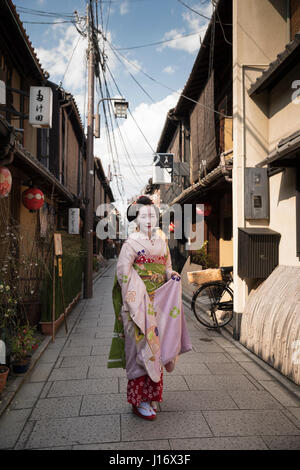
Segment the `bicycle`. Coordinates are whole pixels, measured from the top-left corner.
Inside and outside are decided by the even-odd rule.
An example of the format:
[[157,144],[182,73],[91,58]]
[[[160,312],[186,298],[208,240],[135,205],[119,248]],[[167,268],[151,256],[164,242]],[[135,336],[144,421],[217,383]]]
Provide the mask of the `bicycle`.
[[212,329],[218,329],[224,326],[230,322],[233,316],[233,290],[229,286],[233,280],[232,276],[233,266],[219,268],[221,272],[222,280],[206,282],[202,284],[192,297],[191,307],[197,320],[206,327]]

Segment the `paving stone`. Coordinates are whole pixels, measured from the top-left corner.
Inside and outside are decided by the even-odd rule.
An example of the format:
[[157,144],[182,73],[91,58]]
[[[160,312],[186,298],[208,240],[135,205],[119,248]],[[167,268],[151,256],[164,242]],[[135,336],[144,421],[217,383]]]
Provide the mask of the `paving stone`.
[[66,341],[64,338],[55,338],[55,340],[53,344],[52,340],[47,347],[47,351],[50,351],[60,349],[63,347]]
[[204,342],[200,340],[196,342],[193,342],[193,349],[197,352],[205,353],[208,352],[215,352],[224,353],[224,349],[220,346],[217,344],[213,342]]
[[197,363],[187,364],[189,363],[183,364],[179,362],[181,361],[178,361],[174,370],[171,375],[190,375],[194,374],[196,375],[200,374],[209,375],[211,374],[211,372],[206,364],[202,363]]
[[233,375],[229,376],[225,375],[221,376],[221,375],[196,375],[194,376],[185,376],[185,379],[188,385],[190,390],[228,390],[232,389],[249,390],[256,390],[256,388],[245,376],[237,375]]
[[165,439],[167,435],[169,439],[175,438],[202,437],[207,437],[212,435],[210,430],[201,412],[161,412],[156,420],[149,423],[132,414],[125,414],[121,415],[122,441],[133,441],[144,440]]
[[183,354],[179,356],[178,362],[181,363],[194,363],[194,362],[198,363],[203,362],[201,363],[218,362],[216,363],[232,362],[225,354],[221,353],[198,353],[193,351],[189,351],[189,352]]
[[61,351],[61,355],[65,357],[70,356],[72,357],[77,356],[89,356],[91,352],[92,347],[90,346],[85,346],[76,348],[72,347],[66,347]]
[[62,368],[65,367],[81,367],[86,365],[91,366],[104,366],[106,367],[108,360],[108,356],[106,355],[99,355],[95,356],[88,356],[64,357],[60,367]]
[[152,441],[143,441],[127,442],[123,442],[100,444],[83,445],[77,446],[73,446],[73,450],[119,450],[117,451],[126,450],[171,450],[168,440],[154,440]]
[[37,421],[35,426],[26,445],[26,449],[35,448],[61,446],[118,441],[120,440],[120,417],[117,415],[103,415],[101,416],[79,417],[59,419],[52,419],[44,421]]
[[166,391],[175,391],[188,390],[188,386],[186,382],[182,376],[175,376],[169,375],[166,373],[164,374],[163,383],[163,389]]
[[23,450],[26,444],[28,438],[31,433],[35,423],[31,421],[27,421],[19,437],[17,442],[14,447],[14,450]]
[[98,325],[98,319],[83,319],[78,322],[78,327],[86,327],[88,328],[93,327],[97,327]]
[[29,382],[42,382],[47,380],[52,369],[54,365],[53,363],[40,363],[38,362],[30,373],[26,380]]
[[84,395],[80,413],[81,416],[94,415],[112,414],[131,413],[132,411],[131,407],[127,401],[127,393],[118,394],[112,395],[110,394],[94,395],[85,396]]
[[48,394],[48,397],[70,396],[83,395],[95,394],[102,393],[118,393],[118,378],[103,378],[101,379],[72,380],[65,380],[54,382]]
[[30,420],[39,420],[61,418],[76,416],[79,416],[79,412],[82,400],[82,396],[69,397],[51,398],[42,399],[38,400],[30,418]]
[[226,348],[226,353],[234,359],[235,361],[240,362],[253,362],[253,360],[250,356],[245,354],[235,347],[231,347],[233,348]]
[[88,365],[86,365],[82,367],[74,367],[66,368],[66,367],[53,370],[49,378],[50,381],[68,380],[71,379],[84,379],[87,377],[88,369]]
[[102,355],[106,354],[108,357],[110,350],[111,345],[95,345],[97,346],[92,346],[91,356],[92,355]]
[[273,437],[267,436],[263,436],[263,438],[267,445],[270,450],[300,450],[300,437],[298,436],[275,436],[277,437],[271,436]]
[[229,363],[218,363],[208,362],[207,366],[210,372],[215,375],[244,375],[247,373],[239,364],[235,363],[227,362]]
[[291,407],[289,408],[288,409],[289,413],[290,411],[298,420],[300,424],[300,407],[298,408]]
[[31,409],[24,409],[20,410],[9,410],[4,413],[1,417],[0,434],[0,449],[12,449],[15,445],[26,423],[28,417],[31,412]]
[[42,355],[39,360],[39,364],[49,363],[53,363],[52,364],[56,362],[59,356],[60,352],[60,350],[59,349],[55,350],[49,350],[47,349]]
[[108,368],[105,366],[90,366],[88,372],[88,378],[92,378],[111,377],[126,377],[126,371],[125,369],[117,368]]
[[224,391],[213,391],[183,391],[179,392],[165,391],[163,394],[163,401],[160,405],[162,411],[189,411],[214,410],[237,409],[237,406],[228,393],[224,393]]
[[258,390],[256,391],[251,390],[249,391],[242,390],[237,390],[233,391],[229,390],[228,392],[240,409],[263,409],[267,410],[272,409],[281,409],[283,405],[273,398],[271,394],[265,391]]
[[300,431],[278,410],[235,410],[231,411],[203,411],[204,416],[215,436],[232,436],[275,435],[298,435],[300,438]]
[[267,450],[268,448],[264,442],[260,437],[215,437],[209,438],[185,439],[172,439],[170,442],[172,450]]
[[267,380],[269,381],[259,381],[262,386],[266,389],[281,403],[285,406],[299,406],[300,404],[300,400],[296,397],[290,392],[282,385],[276,381],[271,381]]
[[10,406],[11,409],[15,409],[32,408],[36,401],[40,395],[44,385],[44,383],[23,383],[22,387],[20,388]]
[[111,337],[101,338],[86,338],[82,339],[74,337],[70,340],[70,344],[67,345],[71,347],[90,346],[96,346],[111,345],[112,339]]
[[253,362],[244,362],[239,364],[250,374],[256,379],[259,380],[274,380],[274,377],[261,367],[257,364]]

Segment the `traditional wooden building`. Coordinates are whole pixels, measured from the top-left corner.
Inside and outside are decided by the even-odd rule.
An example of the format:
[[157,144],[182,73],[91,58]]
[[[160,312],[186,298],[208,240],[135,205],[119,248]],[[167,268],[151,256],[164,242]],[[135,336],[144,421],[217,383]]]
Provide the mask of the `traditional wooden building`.
[[[0,169],[5,168],[9,171],[12,179],[11,191],[4,197],[0,197],[0,259],[4,262],[14,247],[15,264],[19,264],[18,283],[20,298],[37,296],[40,290],[41,272],[36,269],[25,269],[29,266],[35,266],[34,258],[47,260],[53,233],[59,231],[64,236],[68,236],[69,209],[76,208],[80,210],[80,234],[68,237],[76,242],[76,248],[69,251],[84,256],[83,230],[85,202],[86,137],[74,96],[49,80],[49,74],[43,70],[21,21],[11,0],[5,0],[1,4],[0,31]],[[51,88],[53,97],[52,126],[45,128],[37,128],[29,124],[29,108],[30,90],[32,86]],[[104,202],[104,198],[114,200],[103,170],[96,171],[95,186],[95,199]],[[39,210],[32,211],[24,206],[22,196],[29,187],[39,188],[39,196],[44,202]],[[81,271],[78,275],[78,291],[81,289]],[[24,266],[20,268],[22,262]],[[82,270],[82,266],[77,267]]]
[[[231,179],[232,157],[232,11],[231,2],[219,1],[210,22],[192,70],[176,106],[169,111],[157,148],[157,153],[174,153],[174,180],[172,184],[160,185],[160,196],[163,203],[172,204],[206,204],[210,209],[204,220],[204,240],[208,241],[207,254],[214,266],[232,265],[232,188]],[[189,253],[185,251],[184,240],[170,243],[175,263],[179,270]]]

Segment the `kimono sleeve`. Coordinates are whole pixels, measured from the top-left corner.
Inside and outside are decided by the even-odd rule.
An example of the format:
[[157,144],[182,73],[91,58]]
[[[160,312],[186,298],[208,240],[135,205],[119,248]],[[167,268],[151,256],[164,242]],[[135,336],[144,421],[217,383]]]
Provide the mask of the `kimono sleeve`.
[[126,287],[130,278],[136,256],[135,252],[131,245],[126,241],[123,245],[118,258],[116,273],[119,285],[120,285],[122,292],[123,303],[125,304],[125,296],[127,291]]
[[173,272],[172,263],[170,252],[170,251],[167,240],[166,241],[167,256],[166,265],[166,274],[167,280],[170,280],[172,272]]

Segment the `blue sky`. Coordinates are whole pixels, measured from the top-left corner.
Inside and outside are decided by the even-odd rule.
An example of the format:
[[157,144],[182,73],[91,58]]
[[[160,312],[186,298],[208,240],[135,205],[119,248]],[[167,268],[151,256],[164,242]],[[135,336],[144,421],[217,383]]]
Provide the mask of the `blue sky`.
[[[140,193],[152,174],[151,164],[158,140],[165,121],[167,111],[175,105],[190,73],[200,45],[200,37],[204,36],[208,21],[190,10],[176,0],[111,0],[102,0],[102,5],[104,32],[109,41],[116,49],[143,45],[168,39],[176,39],[161,45],[118,51],[118,60],[106,42],[105,47],[108,66],[121,92],[128,102],[136,122],[129,116],[127,120],[118,120],[120,130],[114,129],[117,152],[112,138],[113,158],[111,154],[102,112],[101,118],[102,124],[101,139],[95,140],[95,155],[100,156],[106,172],[109,164],[116,169],[116,174],[122,174],[123,180],[119,177],[113,177],[112,188],[119,205],[121,201]],[[64,19],[59,14],[72,14],[76,9],[81,16],[85,16],[86,0],[14,0],[18,11],[43,67],[50,73],[50,80],[58,83],[62,81],[63,87],[74,95],[84,122],[86,113],[86,42],[71,23],[53,24],[30,24],[24,22],[58,22]],[[211,0],[183,0],[186,4],[208,17],[212,13]],[[57,17],[38,16],[21,11],[22,8],[31,9],[57,13]],[[118,93],[109,73],[106,73],[111,96],[117,96]],[[166,86],[164,87],[147,78],[140,69]],[[99,24],[102,30],[100,1],[98,0]],[[128,153],[136,171],[138,177],[128,164]],[[143,92],[134,79],[146,90],[147,94]],[[96,101],[100,98],[96,87]],[[191,35],[180,39],[181,35]],[[100,40],[100,48],[104,43]]]

